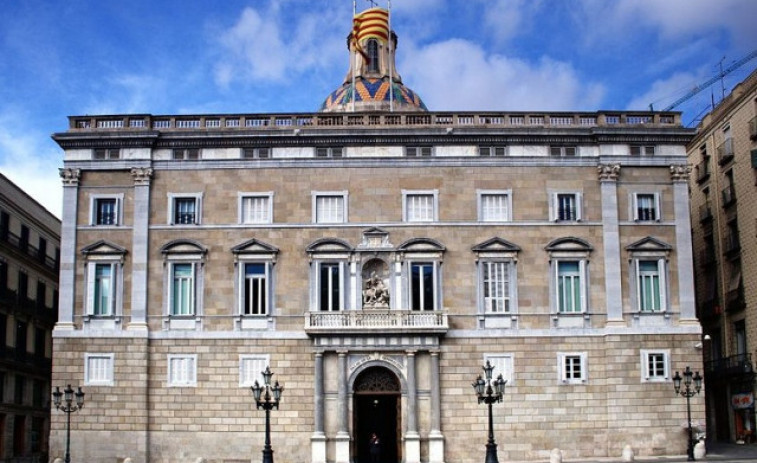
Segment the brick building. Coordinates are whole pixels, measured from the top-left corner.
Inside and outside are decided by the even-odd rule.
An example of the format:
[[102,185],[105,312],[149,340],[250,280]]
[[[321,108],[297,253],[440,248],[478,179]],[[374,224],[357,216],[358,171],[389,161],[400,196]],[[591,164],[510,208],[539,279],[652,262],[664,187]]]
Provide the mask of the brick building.
[[[495,406],[494,425],[500,456],[508,460],[545,459],[556,446],[569,457],[618,456],[626,444],[642,455],[680,454],[685,451],[685,402],[673,392],[671,373],[688,365],[701,371],[700,329],[695,312],[685,145],[694,134],[681,126],[679,113],[638,112],[526,113],[431,112],[401,80],[394,67],[394,35],[360,35],[364,58],[350,40],[350,72],[317,113],[263,114],[71,116],[69,129],[53,136],[64,151],[64,206],[60,314],[55,331],[54,381],[84,385],[88,403],[74,421],[73,451],[92,463],[130,457],[135,461],[239,461],[257,458],[263,443],[264,414],[256,411],[250,387],[268,365],[285,388],[280,409],[272,411],[274,448],[279,461],[339,462],[366,461],[369,434],[380,435],[384,460],[409,462],[478,461],[483,455],[487,429],[486,408],[478,405],[471,385],[487,359],[507,381],[504,402]],[[51,439],[54,456],[63,452],[63,418],[56,415]],[[703,399],[693,398],[694,416],[703,416]]]
[[755,218],[757,214],[757,141],[757,70],[741,83],[709,114],[702,120],[688,149],[689,162],[695,166],[695,174],[690,179],[697,294],[697,314],[709,339],[705,344],[707,395],[707,418],[711,437],[722,441],[754,440],[754,374],[751,354],[757,341],[757,250]]
[[50,391],[52,332],[57,316],[58,286],[58,262],[60,238],[60,221],[7,178],[0,173],[0,350],[0,462],[18,462],[46,460],[50,422]]

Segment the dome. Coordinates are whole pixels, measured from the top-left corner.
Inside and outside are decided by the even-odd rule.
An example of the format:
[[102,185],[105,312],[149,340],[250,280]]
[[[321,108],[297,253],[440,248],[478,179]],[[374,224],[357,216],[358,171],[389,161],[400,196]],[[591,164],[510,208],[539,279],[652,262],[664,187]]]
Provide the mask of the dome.
[[395,110],[404,111],[427,111],[426,107],[418,94],[400,82],[394,82],[392,86],[392,100],[390,103],[390,83],[388,79],[370,78],[361,78],[356,80],[354,87],[357,91],[353,92],[353,82],[346,82],[337,89],[330,93],[321,106],[320,111],[325,112],[338,112],[352,109],[352,94],[356,94],[355,105],[355,111],[372,110],[389,110],[391,105]]

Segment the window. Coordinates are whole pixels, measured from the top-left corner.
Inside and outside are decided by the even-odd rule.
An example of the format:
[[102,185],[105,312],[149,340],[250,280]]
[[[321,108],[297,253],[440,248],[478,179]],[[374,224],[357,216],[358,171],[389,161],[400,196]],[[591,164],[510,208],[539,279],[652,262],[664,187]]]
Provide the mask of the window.
[[512,264],[509,262],[487,261],[481,263],[482,282],[483,288],[484,308],[486,313],[500,314],[510,312],[511,295],[512,289],[511,268]]
[[638,221],[660,221],[660,206],[659,195],[656,193],[636,193],[633,197],[634,209],[633,220]]
[[185,239],[177,239],[163,246],[160,251],[164,256],[164,310],[166,329],[199,329],[201,320],[203,304],[203,296],[204,262],[207,249],[196,241]]
[[243,263],[244,270],[243,279],[241,282],[242,289],[241,296],[242,315],[265,315],[267,312],[267,271],[265,263]]
[[238,307],[237,312],[242,319],[238,321],[240,329],[264,329],[268,327],[267,322],[253,319],[262,316],[271,315],[273,291],[273,271],[278,249],[253,238],[231,249],[235,259],[237,282],[236,286],[238,297]]
[[268,355],[239,355],[239,387],[249,387],[253,386],[256,380],[261,386],[264,382],[262,373],[270,363],[270,359]]
[[91,263],[88,267],[89,274],[88,279],[90,285],[88,305],[88,314],[94,316],[113,316],[115,312],[116,287],[115,280],[117,269],[116,263]]
[[172,153],[172,158],[175,160],[195,160],[199,159],[199,149],[195,148],[180,148],[178,149],[174,149]]
[[189,355],[176,355],[168,354],[168,376],[167,381],[169,387],[193,387],[197,385],[196,374],[197,355],[193,354]]
[[343,147],[317,147],[316,150],[316,157],[321,158],[325,158],[329,157],[334,158],[339,158],[343,157]]
[[574,146],[550,146],[550,155],[556,157],[575,157],[577,153],[577,148]]
[[630,156],[653,156],[655,153],[655,146],[651,145],[630,145]]
[[343,306],[343,267],[342,263],[334,262],[324,262],[319,265],[319,290],[319,310],[324,311],[335,311],[342,310]]
[[114,353],[100,354],[93,354],[87,353],[85,356],[85,385],[110,386],[114,385]]
[[435,289],[436,283],[436,267],[433,262],[411,262],[409,266],[410,268],[410,284],[411,310],[418,311],[428,311],[435,310],[436,306],[436,293]]
[[402,190],[403,200],[403,220],[406,222],[429,222],[438,221],[438,190],[422,191],[414,191]]
[[432,146],[405,146],[405,157],[431,157],[433,153]]
[[333,238],[323,238],[307,246],[307,252],[312,263],[310,267],[310,311],[338,311],[345,310],[350,300],[347,283],[349,259],[353,251],[352,247],[344,241]]
[[655,382],[668,381],[670,377],[669,374],[670,371],[669,362],[670,355],[668,350],[640,350],[641,373],[642,372],[641,382]]
[[379,47],[377,39],[369,39],[366,44],[367,60],[367,72],[379,72]]
[[340,192],[312,192],[313,210],[313,223],[347,223],[347,204],[348,194],[345,190]]
[[558,353],[558,369],[560,382],[567,384],[580,384],[586,382],[588,378],[587,363],[587,353]]
[[637,280],[636,286],[637,290],[638,310],[642,312],[660,312],[665,310],[664,271],[664,260],[635,260]]
[[195,293],[194,263],[175,263],[171,265],[171,315],[180,316],[194,315]]
[[14,404],[24,404],[24,394],[26,383],[26,378],[17,373],[15,376],[14,391]]
[[114,160],[120,158],[120,149],[94,149],[91,157],[95,160]]
[[574,192],[559,192],[553,194],[552,208],[551,215],[554,221],[580,221],[582,215],[581,194]]
[[272,202],[273,192],[265,193],[239,193],[239,211],[240,223],[245,224],[266,224],[272,222]]
[[479,146],[479,155],[488,157],[493,156],[499,157],[508,155],[506,146]]
[[578,261],[557,261],[557,296],[558,312],[563,313],[578,313],[583,312],[584,303],[582,269],[582,262]]
[[511,206],[511,194],[510,190],[501,191],[489,190],[478,190],[478,202],[479,220],[485,222],[494,222],[507,221],[511,220],[510,214]]
[[572,237],[566,237],[554,240],[547,245],[546,249],[550,257],[550,269],[552,273],[550,285],[552,314],[565,315],[586,313],[588,309],[588,258],[593,249],[589,243],[581,239]]
[[476,256],[478,291],[478,312],[485,316],[481,328],[511,328],[511,317],[498,317],[504,315],[511,315],[517,313],[517,274],[516,269],[517,255],[520,250],[518,246],[503,239],[496,237],[476,245],[472,249]]
[[201,214],[202,194],[169,194],[169,201],[170,207],[168,220],[169,224],[184,225],[196,225],[201,223]]
[[121,224],[120,205],[124,195],[118,195],[99,195],[91,197],[91,204],[90,208],[91,212],[90,224],[98,226],[116,226]]
[[271,157],[270,148],[266,147],[251,147],[247,148],[242,148],[242,157],[246,159],[266,159]]
[[506,382],[506,386],[513,386],[513,354],[484,354],[483,362],[484,366],[488,361],[493,368],[492,374],[493,378],[497,378],[501,375]]

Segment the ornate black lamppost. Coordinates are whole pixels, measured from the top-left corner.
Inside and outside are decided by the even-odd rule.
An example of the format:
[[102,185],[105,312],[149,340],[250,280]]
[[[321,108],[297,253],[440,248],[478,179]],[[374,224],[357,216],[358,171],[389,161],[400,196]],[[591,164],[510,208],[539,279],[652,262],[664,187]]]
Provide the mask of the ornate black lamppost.
[[[83,408],[85,394],[79,386],[77,391],[75,393],[70,384],[61,392],[57,385],[55,390],[52,394],[55,407],[67,414],[66,437],[66,442],[65,463],[70,463],[70,436],[71,414]],[[73,402],[75,397],[75,405]]]
[[483,368],[485,375],[485,380],[480,374],[472,385],[475,389],[479,404],[483,402],[488,405],[488,440],[486,446],[486,454],[485,463],[498,463],[497,450],[497,446],[494,439],[493,428],[492,404],[496,402],[501,402],[504,394],[504,390],[506,382],[500,374],[496,379],[492,380],[492,372],[494,368],[487,359],[486,365]]
[[[677,370],[673,379],[675,392],[686,398],[687,408],[688,430],[688,461],[695,461],[694,454],[694,448],[695,442],[693,436],[691,420],[690,398],[697,394],[701,391],[702,377],[698,371],[694,375],[688,365],[683,374],[683,379]],[[684,389],[681,388],[682,378],[683,380]],[[694,387],[692,390],[692,380],[693,379]]]
[[272,386],[270,383],[273,374],[268,366],[262,374],[264,379],[264,385],[260,386],[257,380],[251,388],[256,401],[257,409],[263,408],[266,412],[265,431],[265,444],[262,453],[263,454],[262,463],[273,463],[273,451],[271,447],[270,434],[270,411],[274,408],[278,409],[281,395],[284,388],[279,385],[278,381]]

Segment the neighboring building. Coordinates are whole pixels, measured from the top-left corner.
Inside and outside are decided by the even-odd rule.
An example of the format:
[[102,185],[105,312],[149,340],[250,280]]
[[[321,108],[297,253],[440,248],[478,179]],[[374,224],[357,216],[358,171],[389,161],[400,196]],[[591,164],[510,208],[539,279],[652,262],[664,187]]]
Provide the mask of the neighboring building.
[[0,360],[0,462],[47,461],[50,412],[50,383],[52,367],[52,331],[57,319],[59,246],[60,242],[60,221],[33,199],[0,173],[0,347],[1,351]]
[[[68,130],[53,136],[64,151],[64,207],[60,313],[54,334],[56,383],[84,386],[87,406],[73,418],[72,453],[91,463],[131,457],[135,461],[246,461],[258,458],[263,444],[264,412],[256,410],[250,387],[268,364],[285,388],[280,409],[272,411],[273,445],[280,462],[366,462],[370,434],[375,431],[384,442],[382,461],[469,462],[483,459],[487,430],[487,408],[477,403],[472,384],[487,359],[508,382],[503,403],[495,405],[494,424],[501,459],[545,459],[556,446],[568,457],[617,457],[628,444],[640,455],[683,454],[686,447],[686,401],[673,393],[672,374],[688,365],[701,372],[700,329],[695,310],[685,146],[694,132],[681,126],[679,113],[635,112],[428,112],[418,96],[401,83],[385,31],[361,39],[366,59],[349,46],[355,68],[317,113],[264,114],[72,116]],[[61,455],[65,444],[64,416],[53,414],[52,456]],[[692,399],[694,417],[703,419],[704,397]]]
[[757,217],[757,79],[756,70],[703,119],[688,149],[689,163],[695,166],[695,174],[690,179],[697,294],[697,314],[710,341],[705,341],[708,434],[715,439],[725,441],[754,440],[755,421],[754,410],[754,374],[751,354],[757,345]]

